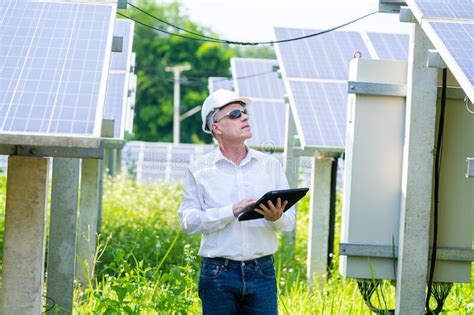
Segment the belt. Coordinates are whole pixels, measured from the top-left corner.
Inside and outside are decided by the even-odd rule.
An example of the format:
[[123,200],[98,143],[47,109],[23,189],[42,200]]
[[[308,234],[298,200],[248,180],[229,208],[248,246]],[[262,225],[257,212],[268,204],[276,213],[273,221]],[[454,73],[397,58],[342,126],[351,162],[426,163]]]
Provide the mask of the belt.
[[211,263],[225,266],[240,265],[242,266],[247,265],[258,265],[260,263],[270,262],[269,261],[273,262],[273,255],[268,255],[258,258],[249,260],[241,261],[233,260],[221,257],[215,257],[211,258],[205,257],[202,258],[202,263]]

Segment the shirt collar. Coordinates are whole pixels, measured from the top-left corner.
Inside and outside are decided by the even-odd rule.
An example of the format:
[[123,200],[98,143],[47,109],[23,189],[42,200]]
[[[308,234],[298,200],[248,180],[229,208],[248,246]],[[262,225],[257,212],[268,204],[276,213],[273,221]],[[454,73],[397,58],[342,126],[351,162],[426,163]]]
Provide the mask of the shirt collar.
[[[241,166],[247,164],[251,159],[255,159],[257,158],[253,149],[252,151],[245,143],[245,146],[247,150],[247,155],[242,161],[240,165]],[[230,160],[223,155],[219,147],[216,148],[216,153],[214,157],[214,162],[213,160],[214,165],[218,162],[222,160],[228,161],[228,162],[233,164]]]

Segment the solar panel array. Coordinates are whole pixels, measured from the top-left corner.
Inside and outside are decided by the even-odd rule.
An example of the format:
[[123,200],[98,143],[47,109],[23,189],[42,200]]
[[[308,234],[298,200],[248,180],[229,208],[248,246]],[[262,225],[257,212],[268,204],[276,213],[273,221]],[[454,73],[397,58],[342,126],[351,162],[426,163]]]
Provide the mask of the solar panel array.
[[369,32],[367,34],[369,39],[372,44],[379,59],[392,60],[407,60],[408,55],[408,51],[409,35],[401,34],[395,34],[379,33]]
[[65,136],[69,138],[100,138],[100,131],[106,78],[111,46],[113,21],[115,9],[113,5],[41,2],[7,1],[0,13],[2,24],[0,31],[0,115],[0,133],[3,139],[7,139],[10,135],[16,135],[15,139],[21,144],[32,140],[27,138],[34,135],[43,137],[42,145],[60,145],[58,136]]
[[[328,33],[303,40],[280,44],[276,44],[275,47],[283,78],[290,100],[290,105],[294,114],[298,133],[303,147],[310,147],[332,151],[344,151],[345,141],[347,95],[347,84],[350,60],[356,55],[363,58],[394,59],[408,59],[408,36],[402,34],[364,33],[352,31],[334,31]],[[280,40],[317,33],[320,30],[280,28],[275,28],[276,39]]]
[[235,87],[239,95],[243,95],[250,96],[254,98],[265,99],[274,99],[282,102],[285,95],[284,82],[278,77],[278,73],[273,69],[278,66],[277,60],[267,59],[237,58],[231,58],[231,69]]
[[474,64],[473,59],[474,51],[473,47],[474,37],[474,8],[471,0],[406,0],[409,7],[419,22],[426,34],[433,44],[471,101],[474,100]]
[[259,148],[265,151],[272,151],[283,148],[285,139],[286,115],[287,106],[284,102],[285,90],[283,81],[278,77],[278,73],[274,71],[274,67],[279,67],[277,61],[269,59],[231,58],[231,69],[234,81],[235,90],[239,95],[252,97],[253,101],[248,107],[250,124],[252,131],[252,138],[247,141],[248,146]]
[[200,156],[215,148],[215,146],[211,145],[183,144],[159,143],[133,141],[127,142],[122,152],[122,169],[135,177],[137,181],[152,182],[175,182],[184,180],[185,172],[190,163]]
[[233,91],[234,89],[234,84],[231,78],[219,77],[209,77],[208,80],[208,85],[209,93],[211,93],[219,89],[224,89]]
[[411,1],[407,1],[407,3],[417,16],[421,16],[424,18],[433,18],[456,19],[474,19],[474,10],[472,0],[413,0]]
[[134,22],[127,19],[118,19],[115,21],[114,36],[123,38],[122,52],[112,52],[108,79],[107,84],[107,89],[104,113],[104,119],[109,119],[114,120],[114,138],[123,140],[127,122],[128,109],[129,77],[131,66]]

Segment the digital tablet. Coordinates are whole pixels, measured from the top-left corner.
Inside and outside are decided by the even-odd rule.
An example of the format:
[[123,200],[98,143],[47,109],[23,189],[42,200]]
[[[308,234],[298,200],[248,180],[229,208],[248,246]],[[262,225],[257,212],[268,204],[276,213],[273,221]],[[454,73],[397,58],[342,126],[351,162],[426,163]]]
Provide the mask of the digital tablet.
[[259,213],[254,211],[254,209],[259,207],[259,204],[263,204],[268,207],[267,201],[271,200],[275,206],[277,202],[277,198],[281,198],[282,203],[287,199],[288,203],[283,211],[285,212],[290,208],[297,202],[307,194],[309,188],[295,188],[297,189],[274,190],[266,193],[252,205],[247,207],[238,217],[239,221],[258,219],[264,217]]

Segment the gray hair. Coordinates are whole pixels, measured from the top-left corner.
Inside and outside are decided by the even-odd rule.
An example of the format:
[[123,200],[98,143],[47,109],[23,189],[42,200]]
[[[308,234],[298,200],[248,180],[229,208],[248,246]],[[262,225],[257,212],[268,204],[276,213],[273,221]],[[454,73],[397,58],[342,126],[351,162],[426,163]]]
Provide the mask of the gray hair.
[[214,117],[216,113],[220,111],[220,108],[214,108],[208,115],[206,118],[206,127],[213,135],[212,128],[212,123],[214,123]]

